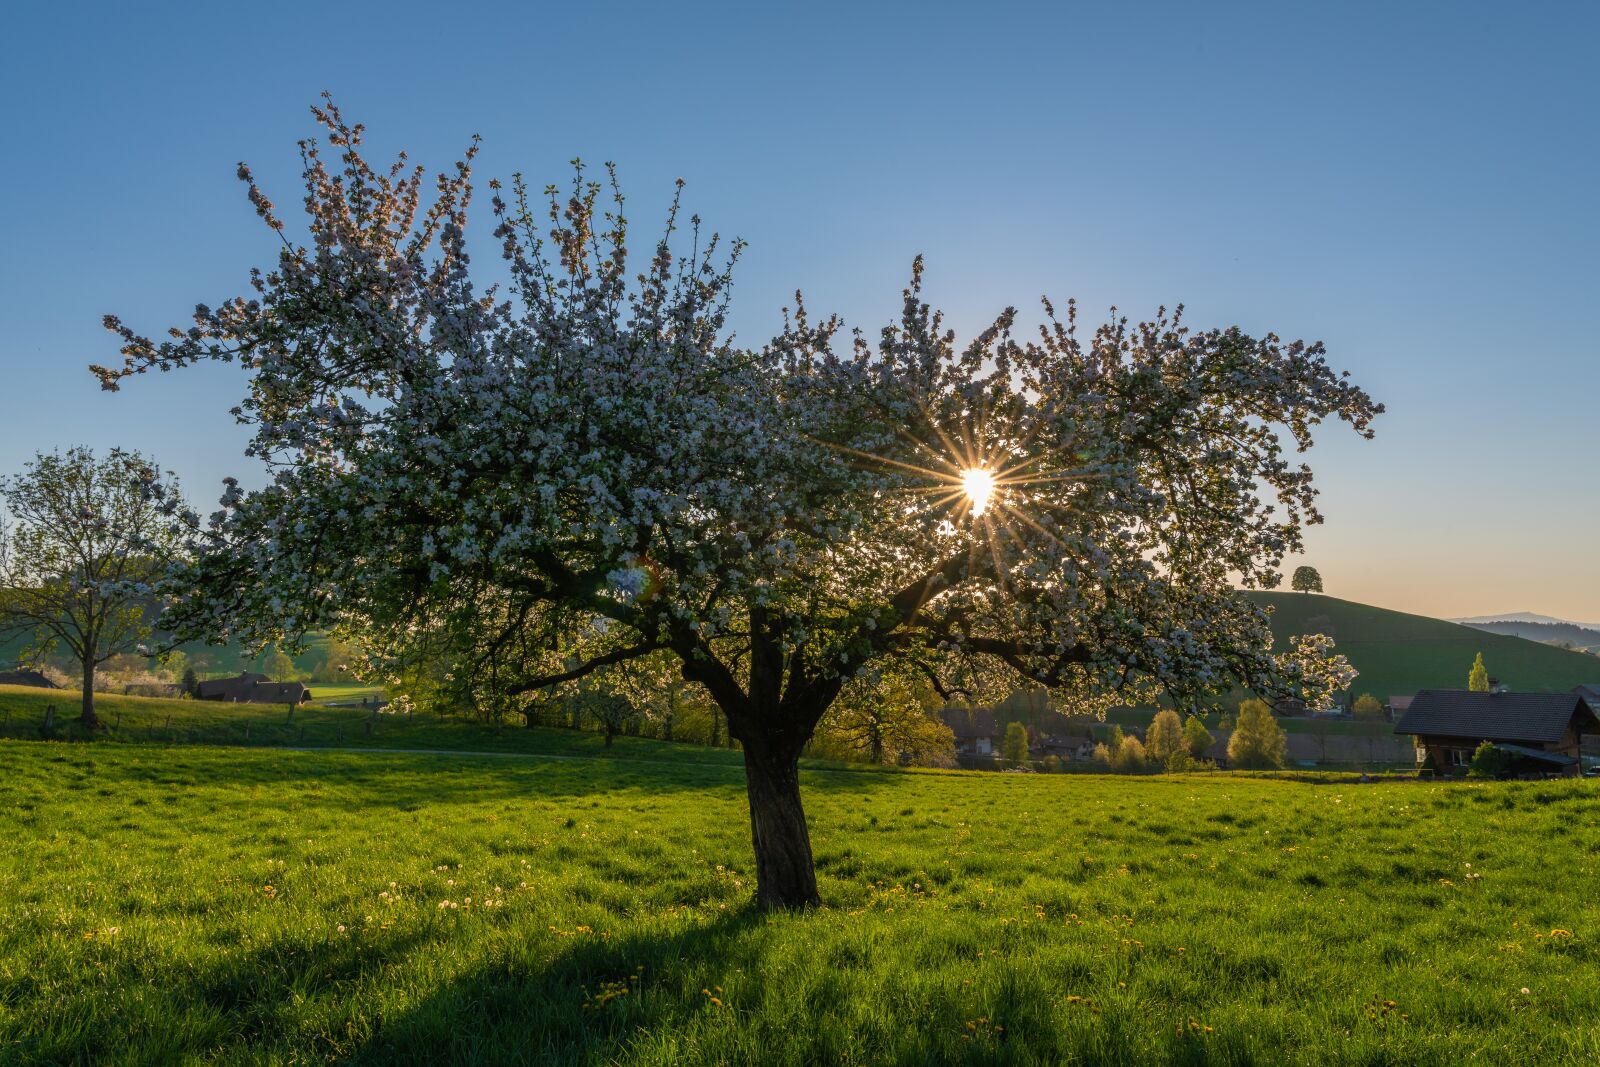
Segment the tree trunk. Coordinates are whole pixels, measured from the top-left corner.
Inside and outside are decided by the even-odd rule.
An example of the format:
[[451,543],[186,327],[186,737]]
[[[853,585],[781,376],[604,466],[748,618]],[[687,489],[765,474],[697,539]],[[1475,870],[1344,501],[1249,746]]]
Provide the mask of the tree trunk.
[[608,749],[612,747],[614,738],[617,732],[616,727],[610,723],[604,724],[604,747]]
[[763,746],[753,747],[747,740],[744,756],[754,849],[757,865],[757,906],[763,910],[800,909],[820,906],[810,842],[801,800],[798,777],[798,749],[773,752]]
[[89,730],[98,729],[99,723],[94,704],[95,663],[87,655],[83,661],[80,724]]

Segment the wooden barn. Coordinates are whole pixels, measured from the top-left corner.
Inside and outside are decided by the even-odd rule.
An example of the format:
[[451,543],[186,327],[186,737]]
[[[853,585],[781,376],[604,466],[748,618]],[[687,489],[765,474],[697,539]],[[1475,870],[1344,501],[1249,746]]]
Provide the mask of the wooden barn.
[[237,677],[204,681],[198,684],[196,695],[197,699],[218,701],[278,704],[301,704],[311,699],[311,691],[301,682],[273,682],[262,674],[245,672]]
[[1576,692],[1552,694],[1450,690],[1426,690],[1417,694],[1395,727],[1396,735],[1413,735],[1427,765],[1440,775],[1465,775],[1476,748],[1487,740],[1517,756],[1516,774],[1556,773],[1574,776],[1580,772],[1580,746],[1584,735],[1600,734],[1600,720],[1593,706]]

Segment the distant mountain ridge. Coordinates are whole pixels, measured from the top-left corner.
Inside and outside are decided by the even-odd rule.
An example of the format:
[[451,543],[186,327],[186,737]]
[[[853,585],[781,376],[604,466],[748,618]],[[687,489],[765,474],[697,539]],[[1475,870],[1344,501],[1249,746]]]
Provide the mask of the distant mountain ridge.
[[1518,620],[1498,620],[1487,622],[1477,622],[1464,624],[1483,631],[1524,638],[1546,644],[1565,645],[1592,651],[1600,648],[1600,628],[1592,628],[1565,622],[1542,622]]
[[1514,612],[1501,614],[1449,619],[1458,624],[1474,626],[1491,623],[1508,622],[1520,622],[1553,625],[1567,625],[1600,632],[1600,622],[1594,623],[1581,622],[1530,612]]

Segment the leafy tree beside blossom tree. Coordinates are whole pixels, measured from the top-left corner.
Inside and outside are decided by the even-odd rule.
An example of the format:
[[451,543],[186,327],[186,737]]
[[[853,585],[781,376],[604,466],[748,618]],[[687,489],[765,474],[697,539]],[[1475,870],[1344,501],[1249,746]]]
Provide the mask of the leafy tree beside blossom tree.
[[101,663],[134,652],[153,635],[157,605],[155,583],[183,538],[176,514],[181,505],[175,483],[142,454],[116,449],[99,458],[90,449],[78,447],[62,452],[40,453],[18,475],[0,480],[0,515],[9,510],[15,523],[0,526],[0,635],[23,635],[42,651],[60,647],[79,663],[81,684],[80,723],[91,730],[100,724],[95,709],[95,678]]
[[822,718],[851,683],[913,672],[943,696],[995,701],[1021,682],[1071,694],[1075,704],[1147,701],[1166,691],[1309,688],[1321,675],[1294,655],[1273,657],[1267,619],[1233,585],[1270,586],[1317,513],[1310,471],[1285,455],[1309,447],[1317,423],[1340,419],[1365,436],[1379,405],[1327,365],[1321,346],[1229,329],[1191,330],[1178,310],[1135,324],[1120,316],[1085,335],[1073,306],[1043,305],[1044,328],[1028,339],[1011,309],[962,347],[923,298],[919,260],[896,321],[871,339],[795,302],[770,344],[743,348],[728,337],[731,271],[738,252],[674,208],[639,262],[614,174],[594,183],[580,166],[567,190],[492,185],[495,234],[510,282],[503,290],[478,286],[466,248],[472,153],[431,187],[420,167],[372,168],[360,150],[361,133],[330,104],[315,110],[331,148],[305,143],[306,232],[294,236],[245,166],[239,171],[258,214],[282,241],[274,266],[253,274],[247,294],[196,308],[191,323],[158,343],[111,319],[125,362],[96,372],[114,390],[129,375],[216,359],[243,363],[251,385],[237,415],[256,429],[247,453],[269,464],[271,483],[249,494],[230,485],[218,515],[193,529],[196,562],[173,575],[184,596],[173,625],[267,642],[329,627],[363,634],[375,677],[398,677],[418,649],[450,652],[441,684],[535,700],[651,656],[665,656],[720,709],[743,749],[760,906],[799,907],[818,903],[797,760]]

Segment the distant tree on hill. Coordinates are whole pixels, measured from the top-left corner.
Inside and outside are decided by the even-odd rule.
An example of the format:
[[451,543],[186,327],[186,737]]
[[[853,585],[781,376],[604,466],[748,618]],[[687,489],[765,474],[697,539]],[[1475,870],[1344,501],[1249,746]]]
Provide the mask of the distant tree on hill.
[[1146,734],[1145,747],[1147,757],[1163,764],[1175,753],[1183,749],[1184,745],[1183,726],[1176,712],[1169,709],[1162,709],[1156,716]]
[[22,635],[45,650],[60,646],[79,664],[82,690],[79,722],[92,729],[98,726],[94,698],[97,668],[114,657],[134,652],[153,635],[156,612],[155,584],[178,549],[180,501],[175,481],[166,480],[151,459],[115,448],[102,459],[80,446],[63,452],[39,453],[18,476],[0,479],[0,515],[9,510],[15,527],[0,526],[0,635]]
[[1204,752],[1214,743],[1215,738],[1207,729],[1198,716],[1190,716],[1183,725],[1183,738],[1184,744],[1190,755],[1197,759],[1203,756]]
[[1352,713],[1356,718],[1369,720],[1382,718],[1384,714],[1384,706],[1376,697],[1369,693],[1363,693],[1357,698],[1352,707]]
[[1323,593],[1323,583],[1319,572],[1313,567],[1304,565],[1297,568],[1293,574],[1291,582],[1293,590],[1304,593],[1316,592]]
[[1234,766],[1249,769],[1266,769],[1283,767],[1286,758],[1287,737],[1266,702],[1252,698],[1241,702],[1236,726],[1228,744],[1228,758]]
[[190,697],[196,696],[198,689],[198,677],[193,667],[187,667],[183,673],[181,683],[181,690],[184,695]]
[[1026,728],[1019,722],[1012,721],[1006,728],[1002,745],[1002,752],[1005,762],[1012,767],[1020,767],[1028,761],[1028,740]]
[[1469,672],[1468,689],[1472,692],[1489,692],[1490,688],[1488,673],[1481,652],[1479,652]]

